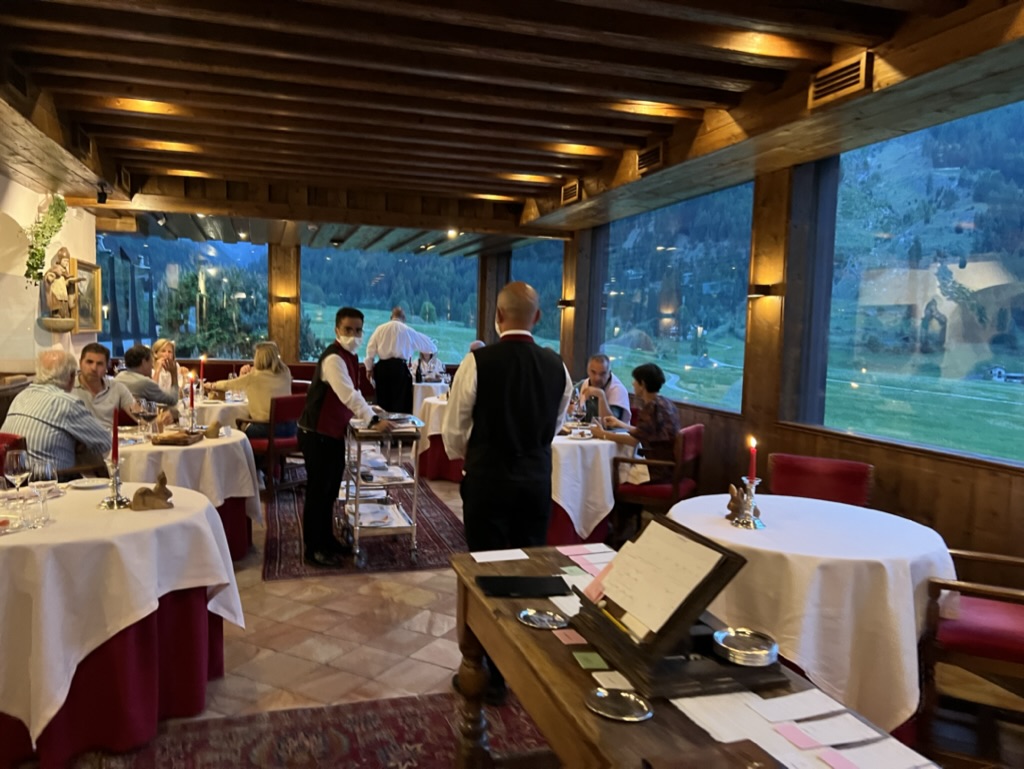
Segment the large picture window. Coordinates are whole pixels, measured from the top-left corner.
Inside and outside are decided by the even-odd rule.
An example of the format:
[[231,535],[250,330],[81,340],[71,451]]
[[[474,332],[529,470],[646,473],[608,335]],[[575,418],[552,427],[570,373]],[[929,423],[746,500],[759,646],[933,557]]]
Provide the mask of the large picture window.
[[548,347],[556,352],[560,351],[560,310],[557,303],[561,297],[562,287],[564,244],[559,240],[538,240],[514,250],[511,257],[511,280],[516,281],[526,281],[539,293],[541,318],[532,331],[538,344]]
[[267,339],[267,247],[247,243],[229,244],[216,241],[199,242],[132,235],[103,234],[97,237],[97,261],[102,271],[102,330],[98,340],[110,344],[114,357],[122,356],[125,349],[139,343],[150,345],[161,336],[175,340],[178,358],[193,358],[205,353],[211,357],[251,359],[254,343]]
[[665,371],[667,381],[661,393],[674,400],[695,402],[739,412],[741,406],[753,195],[753,184],[746,184],[613,222],[609,227],[608,276],[604,288],[605,313],[603,350],[613,360],[613,368],[628,388],[632,369],[644,362],[655,362]]
[[400,306],[405,310],[408,324],[437,341],[439,359],[446,364],[458,364],[477,335],[477,257],[437,256],[428,253],[410,254],[368,252],[326,248],[321,249],[303,248],[301,265],[302,325],[300,339],[300,355],[303,360],[315,360],[326,345],[334,339],[334,321],[337,308],[353,305],[365,313],[364,344],[358,354],[365,355],[365,341],[376,327],[388,321],[393,307]]
[[1024,104],[1015,104],[842,154],[840,161],[825,417],[827,427],[1024,462],[1024,276]]

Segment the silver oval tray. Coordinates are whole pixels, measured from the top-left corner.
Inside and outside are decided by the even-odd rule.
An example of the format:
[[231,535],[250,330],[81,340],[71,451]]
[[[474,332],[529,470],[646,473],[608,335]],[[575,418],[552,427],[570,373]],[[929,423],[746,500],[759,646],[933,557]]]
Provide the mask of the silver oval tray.
[[591,711],[610,719],[628,722],[639,722],[647,720],[653,716],[653,710],[651,705],[646,699],[632,691],[609,689],[599,687],[587,693],[585,697],[585,704]]
[[561,629],[569,626],[569,622],[565,617],[553,611],[547,610],[539,610],[528,608],[520,611],[517,615],[518,620],[522,623],[532,628],[539,629],[548,630]]
[[714,632],[715,651],[730,661],[743,666],[762,667],[770,665],[776,662],[778,658],[778,645],[770,636],[745,628],[729,628]]

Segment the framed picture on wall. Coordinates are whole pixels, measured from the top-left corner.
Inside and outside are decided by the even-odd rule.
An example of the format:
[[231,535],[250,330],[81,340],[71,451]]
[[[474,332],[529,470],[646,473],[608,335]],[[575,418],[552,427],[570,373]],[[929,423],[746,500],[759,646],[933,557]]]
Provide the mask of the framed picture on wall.
[[101,268],[95,264],[76,260],[71,260],[77,298],[72,310],[72,314],[75,321],[74,333],[97,333],[102,331],[102,317],[101,313],[102,297]]

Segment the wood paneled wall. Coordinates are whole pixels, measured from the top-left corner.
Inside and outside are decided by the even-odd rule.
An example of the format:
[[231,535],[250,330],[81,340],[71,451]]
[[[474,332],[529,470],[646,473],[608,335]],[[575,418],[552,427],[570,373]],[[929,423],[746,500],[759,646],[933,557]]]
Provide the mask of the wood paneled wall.
[[301,247],[297,245],[288,246],[268,244],[268,333],[270,338],[278,344],[283,360],[290,364],[299,362],[299,344],[301,313],[300,276]]

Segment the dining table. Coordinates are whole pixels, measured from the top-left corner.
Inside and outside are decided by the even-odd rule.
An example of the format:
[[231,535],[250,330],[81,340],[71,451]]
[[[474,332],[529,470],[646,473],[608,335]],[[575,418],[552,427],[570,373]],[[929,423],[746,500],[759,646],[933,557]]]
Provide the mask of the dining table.
[[425,422],[422,415],[425,400],[441,397],[448,393],[449,389],[449,385],[443,381],[429,382],[414,382],[413,387],[413,403],[412,414],[418,418]]
[[165,473],[168,484],[196,490],[205,495],[215,506],[222,517],[232,556],[236,561],[246,555],[252,542],[252,522],[263,522],[255,460],[251,446],[245,434],[240,429],[221,428],[220,438],[204,438],[190,445],[158,445],[130,434],[125,437],[125,444],[120,446],[121,480],[144,483],[155,482],[161,472]]
[[224,400],[206,397],[201,400],[197,400],[195,408],[197,425],[209,425],[216,421],[222,426],[236,427],[236,420],[240,419],[244,420],[250,418],[249,404],[247,398]]
[[[208,498],[197,491],[171,486],[173,508],[160,510],[100,509],[99,503],[110,492],[106,479],[82,479],[47,504],[53,522],[41,528],[16,530],[8,523],[0,537],[0,675],[0,767],[16,766],[33,757],[43,769],[64,766],[84,750],[128,751],[152,739],[161,719],[196,715],[204,710],[207,680],[223,675],[223,620],[244,627],[242,608],[221,519]],[[125,483],[122,491],[130,498],[141,484]]]
[[[764,529],[737,528],[726,519],[728,494],[693,497],[673,505],[668,515],[674,521],[745,557],[747,563],[707,608],[710,613],[729,626],[747,628],[770,635],[777,641],[780,655],[796,665],[826,693],[890,732],[915,714],[919,703],[918,642],[924,629],[928,579],[956,579],[955,567],[945,542],[937,532],[912,520],[869,508],[810,498],[763,494],[756,499]],[[956,595],[949,595],[942,610],[956,611]]]
[[462,459],[449,459],[444,447],[441,433],[444,416],[448,403],[446,394],[425,398],[421,404],[418,416],[424,424],[421,440],[418,445],[418,454],[417,458],[421,477],[431,480],[445,480],[456,483],[461,482],[464,463]]

